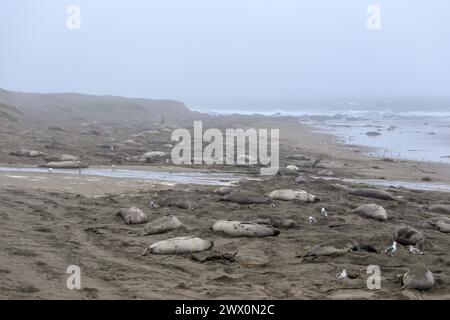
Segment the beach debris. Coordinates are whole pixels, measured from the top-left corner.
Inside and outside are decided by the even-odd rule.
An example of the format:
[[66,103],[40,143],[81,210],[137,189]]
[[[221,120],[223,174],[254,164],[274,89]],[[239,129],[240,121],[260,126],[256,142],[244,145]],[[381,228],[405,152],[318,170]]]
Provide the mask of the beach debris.
[[382,190],[372,189],[355,189],[357,190],[353,190],[349,193],[352,195],[364,197],[373,198],[383,200],[397,200],[394,196],[387,192]]
[[148,219],[146,214],[140,209],[136,207],[132,206],[134,207],[127,208],[123,208],[116,214],[120,216],[121,216],[127,225],[134,224],[139,224],[147,222]]
[[370,203],[372,204],[366,204],[362,205],[352,211],[364,217],[377,220],[380,221],[384,221],[388,219],[388,215],[386,211],[383,207],[376,204]]
[[397,248],[397,243],[395,240],[392,245],[387,247],[385,250],[385,253],[389,254],[391,256],[396,252]]
[[225,253],[215,251],[213,252],[207,252],[195,253],[191,254],[191,259],[197,262],[202,263],[208,262],[211,261],[219,261],[223,263],[227,263],[236,262],[236,256],[238,252],[231,253],[223,252]]
[[280,190],[275,190],[269,193],[269,197],[275,200],[292,201],[294,200],[302,202],[316,202],[320,200],[317,196],[310,194],[307,192],[303,190],[299,189],[278,189]]
[[402,281],[403,285],[401,288],[402,290],[407,289],[427,290],[433,287],[434,283],[435,283],[433,273],[427,268],[423,266],[419,265],[418,266],[414,266],[403,275]]
[[204,240],[200,238],[193,236],[187,236],[185,237],[180,237],[159,241],[150,245],[150,246],[146,248],[142,255],[147,255],[148,253],[157,254],[175,254],[194,253],[199,252],[206,251],[210,249],[214,246],[214,242],[209,240]]
[[166,233],[166,232],[182,228],[184,227],[184,225],[177,217],[172,215],[168,215],[160,218],[158,218],[148,223],[147,224],[144,228],[144,232],[143,234],[144,236],[148,235]]
[[220,220],[215,223],[211,229],[215,232],[219,232],[229,236],[238,237],[259,237],[276,236],[280,234],[280,231],[274,228],[259,224],[251,222],[231,221],[224,220]]
[[278,218],[272,217],[262,216],[251,221],[255,223],[270,225],[273,227],[278,228],[295,228],[299,227],[299,225],[295,220],[291,219]]

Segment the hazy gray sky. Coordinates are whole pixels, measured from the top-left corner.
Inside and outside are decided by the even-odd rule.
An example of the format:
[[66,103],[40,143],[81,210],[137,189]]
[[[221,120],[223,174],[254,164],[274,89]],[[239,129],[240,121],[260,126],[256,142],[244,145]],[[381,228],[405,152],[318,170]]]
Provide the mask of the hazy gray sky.
[[[233,107],[293,104],[307,97],[349,96],[353,97],[450,96],[450,0],[191,0],[38,0],[0,0],[0,87],[12,90],[39,92],[77,92],[153,98],[172,98],[184,101],[190,107]],[[81,7],[81,30],[69,30],[66,26],[66,7],[72,3]],[[368,5],[377,4],[381,9],[381,30],[369,30],[366,25]]]

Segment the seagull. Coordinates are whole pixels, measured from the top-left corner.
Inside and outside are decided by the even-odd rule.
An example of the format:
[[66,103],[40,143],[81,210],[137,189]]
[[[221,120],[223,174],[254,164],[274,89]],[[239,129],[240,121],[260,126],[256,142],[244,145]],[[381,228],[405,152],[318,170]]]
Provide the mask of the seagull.
[[50,173],[54,170],[52,168],[48,168],[48,172]]
[[320,212],[321,216],[326,217],[328,216],[328,214],[325,208],[322,207],[321,210],[321,214]]
[[342,279],[347,278],[347,272],[344,268],[341,273],[337,275],[336,276],[337,279]]
[[158,207],[154,201],[150,201],[149,207],[152,209],[154,209]]
[[393,246],[388,247],[385,249],[385,253],[389,253],[387,254],[391,255],[396,251],[397,247],[397,243],[395,240],[392,245]]
[[114,149],[114,146],[112,145],[111,144],[110,149],[113,153]]
[[317,222],[315,218],[311,216],[309,217],[309,221],[312,225],[313,224]]
[[424,253],[419,249],[411,245],[410,245],[408,249],[409,249],[409,253],[410,252],[413,254],[418,254],[423,255]]

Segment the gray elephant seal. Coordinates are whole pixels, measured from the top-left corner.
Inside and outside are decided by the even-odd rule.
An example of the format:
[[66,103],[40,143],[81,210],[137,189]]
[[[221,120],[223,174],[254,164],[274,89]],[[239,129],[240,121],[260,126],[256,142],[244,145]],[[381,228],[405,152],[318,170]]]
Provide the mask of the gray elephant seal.
[[429,210],[430,210],[437,213],[446,214],[450,214],[450,204],[437,204],[430,206]]
[[385,209],[382,207],[378,205],[374,204],[364,204],[353,210],[353,212],[358,214],[364,217],[377,220],[380,221],[384,221],[388,219],[388,215]]
[[292,160],[307,161],[310,161],[311,159],[307,156],[299,154],[294,154],[296,155],[289,155],[285,158],[287,159]]
[[214,241],[204,240],[197,237],[189,236],[187,237],[182,237],[174,238],[157,242],[151,245],[144,251],[142,255],[147,255],[148,253],[157,254],[175,254],[192,253],[206,251],[210,249],[214,246]]
[[423,233],[414,228],[410,226],[405,226],[398,228],[394,234],[393,240],[402,245],[412,245],[414,246],[418,244],[423,242],[425,239]]
[[186,197],[172,196],[168,196],[158,201],[158,204],[165,207],[177,207],[182,209],[193,210],[197,209],[197,204],[189,199],[185,198]]
[[8,153],[11,155],[16,156],[31,157],[35,157],[44,156],[45,154],[39,151],[27,149],[22,149]]
[[434,278],[432,272],[428,268],[421,266],[415,266],[403,275],[402,284],[403,282],[402,290],[407,289],[427,290],[431,288],[435,284]]
[[303,255],[298,257],[303,258],[309,258],[314,259],[321,256],[336,256],[343,255],[348,252],[358,250],[359,245],[356,241],[350,239],[346,240],[333,240],[320,244],[314,246]]
[[118,215],[124,220],[127,225],[132,224],[139,224],[147,222],[148,218],[146,214],[140,209],[134,206],[130,208],[124,208],[120,210],[117,214]]
[[63,154],[61,155],[57,155],[45,157],[45,160],[50,162],[54,162],[71,161],[79,161],[79,157],[67,154]]
[[238,191],[224,196],[221,200],[224,201],[236,203],[241,204],[255,204],[272,203],[271,199],[267,198],[267,197],[256,194],[246,192],[242,191]]
[[389,193],[385,191],[374,189],[358,189],[350,192],[350,194],[357,196],[372,198],[383,200],[397,200],[396,198]]
[[439,216],[437,217],[433,217],[428,219],[420,225],[424,228],[435,229],[443,233],[450,233],[450,217]]
[[144,236],[148,235],[165,233],[166,232],[182,228],[184,227],[183,223],[175,216],[169,215],[170,216],[166,216],[159,218],[158,218],[148,223],[144,228]]
[[236,188],[230,187],[221,187],[214,189],[213,193],[221,195],[226,195],[237,191]]
[[317,196],[310,194],[307,192],[303,190],[299,189],[278,189],[280,190],[275,190],[271,192],[270,192],[268,196],[274,200],[292,201],[294,200],[302,202],[316,202],[320,200]]
[[304,176],[300,175],[302,176],[297,176],[294,181],[299,184],[308,183],[312,181],[306,176]]
[[279,228],[287,228],[285,229],[292,228],[297,228],[300,226],[299,225],[296,221],[292,219],[288,219],[273,217],[263,216],[261,216],[251,221],[252,222],[256,223],[261,224],[271,225],[272,227]]
[[224,220],[220,220],[215,223],[212,228],[213,232],[218,232],[234,237],[261,237],[276,236],[280,234],[280,231],[271,227],[266,226],[251,222],[231,221]]
[[55,162],[48,162],[48,163],[44,165],[40,165],[39,167],[53,168],[67,169],[71,169],[86,168],[89,166],[87,163],[79,161],[57,161]]
[[285,176],[298,175],[298,171],[290,168],[283,168],[283,167],[278,169],[277,174],[279,176]]

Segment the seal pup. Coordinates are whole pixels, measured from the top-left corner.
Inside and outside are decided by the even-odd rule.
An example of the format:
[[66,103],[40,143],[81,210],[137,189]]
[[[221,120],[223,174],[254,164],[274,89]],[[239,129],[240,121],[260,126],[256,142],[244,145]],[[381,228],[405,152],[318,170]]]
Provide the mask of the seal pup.
[[173,254],[194,253],[199,252],[206,251],[210,249],[214,246],[214,242],[209,240],[204,240],[200,238],[193,236],[189,236],[185,237],[181,237],[173,238],[156,242],[147,247],[142,254],[143,256],[149,253],[156,254]]
[[305,161],[309,161],[311,160],[308,156],[299,154],[294,154],[296,155],[290,155],[286,156],[286,159],[291,160]]
[[296,221],[292,219],[288,219],[272,217],[265,216],[261,216],[259,217],[250,221],[256,223],[260,224],[271,225],[272,227],[279,228],[297,228],[300,226],[299,225]]
[[256,194],[246,192],[242,191],[236,191],[224,196],[221,200],[223,201],[236,203],[241,204],[259,204],[270,203],[273,201],[269,198]]
[[364,204],[353,210],[353,212],[358,214],[361,216],[372,219],[380,221],[384,221],[388,219],[388,215],[385,209],[382,207],[376,204],[371,203],[373,204]]
[[143,236],[155,234],[159,234],[178,229],[185,227],[183,223],[175,216],[171,215],[169,215],[159,218],[158,218],[150,222],[144,227],[144,231]]
[[148,218],[146,214],[140,209],[134,206],[130,208],[123,208],[116,214],[119,215],[124,220],[127,225],[132,224],[139,224],[147,222]]
[[410,226],[404,226],[399,228],[398,228],[394,234],[393,239],[395,241],[399,244],[407,246],[407,245],[411,245],[415,246],[421,243],[425,240],[423,233],[414,228]]
[[420,266],[414,266],[403,275],[402,284],[401,290],[408,289],[427,290],[431,288],[434,284],[434,279],[433,274],[428,268],[418,265]]
[[294,200],[302,202],[316,202],[320,200],[317,196],[311,194],[303,190],[299,189],[278,189],[280,190],[275,190],[269,193],[268,196],[274,200],[292,201]]
[[350,192],[351,195],[378,199],[383,200],[397,200],[394,196],[387,192],[382,190],[372,189],[357,189]]
[[49,162],[46,164],[38,166],[41,167],[67,169],[72,169],[87,168],[89,165],[87,163],[79,161],[60,161],[56,162]]
[[270,227],[251,222],[231,221],[224,220],[220,220],[215,223],[211,229],[215,232],[219,232],[229,236],[236,237],[261,237],[276,236],[280,234],[280,230]]
[[341,273],[337,274],[336,277],[338,280],[347,278],[347,270],[345,269],[343,269]]

